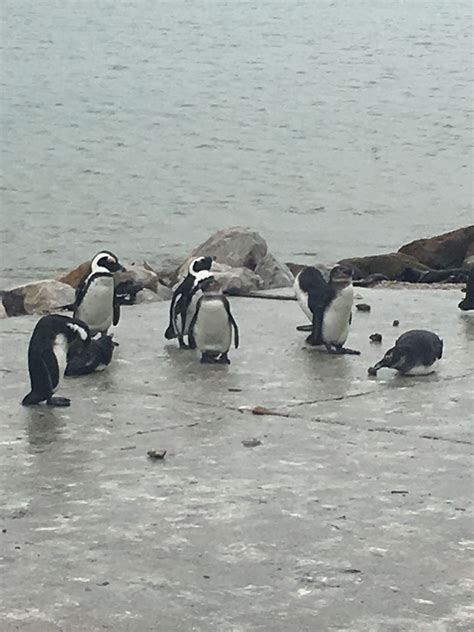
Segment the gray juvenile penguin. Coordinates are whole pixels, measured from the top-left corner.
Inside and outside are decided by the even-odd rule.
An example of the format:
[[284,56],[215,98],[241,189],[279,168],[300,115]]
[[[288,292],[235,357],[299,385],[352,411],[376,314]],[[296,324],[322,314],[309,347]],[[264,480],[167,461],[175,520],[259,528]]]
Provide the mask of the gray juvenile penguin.
[[369,375],[376,375],[378,370],[385,367],[395,369],[402,375],[426,375],[433,372],[437,363],[441,359],[443,352],[443,342],[435,333],[425,330],[411,330],[401,335],[396,341],[395,346],[388,350],[382,359],[373,366],[368,369]]
[[[295,294],[302,309],[312,322],[310,336],[305,340],[313,346],[324,345],[328,353],[343,354],[353,354],[360,355],[359,351],[348,349],[343,346],[347,339],[352,318],[351,313],[353,302],[352,270],[346,266],[336,265],[330,272],[329,282],[326,281],[320,271],[314,267],[309,266],[305,268],[297,275],[294,285]],[[307,326],[301,326],[298,330],[307,330]]]

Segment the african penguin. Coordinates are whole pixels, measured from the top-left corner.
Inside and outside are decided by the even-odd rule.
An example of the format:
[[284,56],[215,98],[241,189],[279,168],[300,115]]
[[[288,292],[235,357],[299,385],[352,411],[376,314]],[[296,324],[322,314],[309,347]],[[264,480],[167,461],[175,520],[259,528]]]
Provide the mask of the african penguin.
[[188,334],[189,325],[194,315],[197,302],[201,295],[201,285],[213,277],[210,270],[214,258],[201,256],[195,259],[190,262],[187,275],[174,291],[170,306],[169,319],[169,325],[164,334],[166,339],[178,338],[180,348],[189,348],[184,340],[184,336]]
[[329,281],[325,280],[322,274],[317,268],[309,266],[303,269],[296,277],[294,287],[296,296],[300,305],[304,312],[312,322],[311,326],[298,327],[299,330],[310,330],[311,332],[306,341],[313,346],[324,345],[328,353],[343,354],[360,354],[360,352],[348,349],[343,346],[347,338],[352,317],[351,312],[353,301],[352,270],[346,266],[338,265],[330,271]]
[[84,321],[89,326],[92,337],[99,333],[106,334],[111,325],[117,325],[120,318],[120,307],[115,295],[114,272],[124,269],[114,254],[108,251],[102,251],[93,258],[91,265],[91,272],[82,278],[77,288],[74,306],[74,317]]
[[232,331],[233,329],[235,349],[239,347],[239,333],[237,325],[232,315],[229,302],[223,294],[219,285],[214,279],[210,279],[202,286],[202,295],[197,302],[196,310],[190,325],[189,332],[190,344],[201,352],[201,363],[213,363],[230,364],[228,353],[232,340]]
[[385,354],[383,358],[367,371],[372,375],[376,375],[378,370],[385,367],[394,369],[403,375],[426,375],[433,372],[438,361],[442,357],[443,349],[443,342],[435,333],[425,330],[411,330],[401,335],[396,341],[395,346],[388,350]]
[[62,315],[48,315],[41,318],[36,325],[30,340],[28,351],[28,364],[31,386],[31,391],[21,400],[24,406],[34,405],[44,401],[51,406],[70,406],[70,400],[62,397],[52,397],[58,387],[65,371],[67,360],[67,354],[69,346],[74,340],[79,339],[86,345],[90,340],[90,331],[87,325],[81,320]]
[[459,309],[464,310],[462,311],[474,310],[474,268],[472,268],[469,273],[469,275],[466,284],[465,293],[465,297],[458,305]]
[[114,347],[119,345],[113,341],[113,334],[109,335],[103,335],[96,339],[92,339],[87,346],[82,345],[76,340],[70,345],[67,358],[67,364],[65,372],[65,376],[77,376],[89,374],[96,371],[102,371],[109,365],[112,359]]

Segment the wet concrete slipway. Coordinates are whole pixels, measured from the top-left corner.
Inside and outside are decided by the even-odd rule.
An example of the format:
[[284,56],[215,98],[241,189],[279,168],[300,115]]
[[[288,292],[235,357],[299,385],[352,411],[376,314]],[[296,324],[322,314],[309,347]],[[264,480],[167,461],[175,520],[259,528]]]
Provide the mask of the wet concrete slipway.
[[[103,374],[65,380],[59,393],[73,398],[70,409],[22,408],[18,403],[27,390],[26,348],[36,317],[11,318],[0,322],[2,395],[1,402],[1,629],[38,632],[111,630],[115,632],[178,631],[436,631],[473,630],[472,587],[473,497],[472,456],[474,317],[458,311],[459,290],[376,290],[361,291],[372,312],[355,314],[348,345],[362,350],[362,356],[332,357],[304,346],[304,335],[294,329],[305,320],[296,303],[238,298],[231,302],[241,330],[241,349],[232,353],[232,366],[201,366],[192,352],[181,352],[164,340],[168,303],[124,308],[115,338],[121,343],[113,365]],[[445,356],[436,375],[403,379],[386,370],[376,379],[367,377],[367,369],[403,330],[421,326],[438,332],[445,341]],[[151,461],[145,454],[152,448],[168,450],[164,461]],[[248,409],[258,405],[272,409],[273,415],[255,415]],[[372,332],[383,333],[383,346],[368,342]],[[262,444],[247,448],[242,442],[255,437]],[[400,319],[400,328],[392,327],[393,318]]]

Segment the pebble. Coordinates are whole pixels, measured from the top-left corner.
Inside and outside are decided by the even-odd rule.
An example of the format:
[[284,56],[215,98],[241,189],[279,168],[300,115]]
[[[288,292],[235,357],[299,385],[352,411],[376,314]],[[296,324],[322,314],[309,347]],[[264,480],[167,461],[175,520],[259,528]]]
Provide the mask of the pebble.
[[399,320],[395,319],[392,324],[393,327],[398,327],[400,323],[399,324]]
[[158,459],[163,460],[167,452],[166,450],[162,450],[152,449],[147,452],[148,456],[153,459]]
[[371,306],[365,303],[359,303],[357,304],[356,305],[356,309],[359,311],[366,312],[370,312],[371,310]]
[[244,447],[256,447],[262,444],[263,443],[259,440],[255,438],[253,438],[251,439],[243,440],[242,443]]
[[371,342],[381,343],[382,341],[382,335],[379,333],[374,333],[369,336]]

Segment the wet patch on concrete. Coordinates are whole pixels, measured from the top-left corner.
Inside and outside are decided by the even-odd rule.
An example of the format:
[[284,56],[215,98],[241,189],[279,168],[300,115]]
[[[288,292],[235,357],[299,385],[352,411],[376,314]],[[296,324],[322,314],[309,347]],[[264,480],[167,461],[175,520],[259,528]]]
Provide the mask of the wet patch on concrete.
[[[201,366],[195,354],[180,351],[165,341],[167,303],[125,308],[115,337],[121,345],[108,372],[64,381],[59,394],[72,398],[70,409],[23,408],[18,404],[27,391],[26,348],[36,318],[24,317],[0,322],[2,400],[0,545],[2,630],[60,631],[233,630],[375,630],[467,630],[472,628],[472,441],[474,318],[457,310],[457,291],[357,290],[371,307],[370,313],[355,314],[348,345],[363,351],[361,357],[332,357],[304,345],[304,335],[294,328],[305,320],[296,303],[237,299],[231,303],[241,330],[242,348],[232,353],[232,366]],[[421,327],[434,330],[445,340],[445,355],[435,375],[406,379],[384,370],[373,380],[366,371],[404,330]],[[375,330],[383,335],[382,347],[371,344],[368,335]],[[167,451],[165,459],[150,459],[147,451]]]

